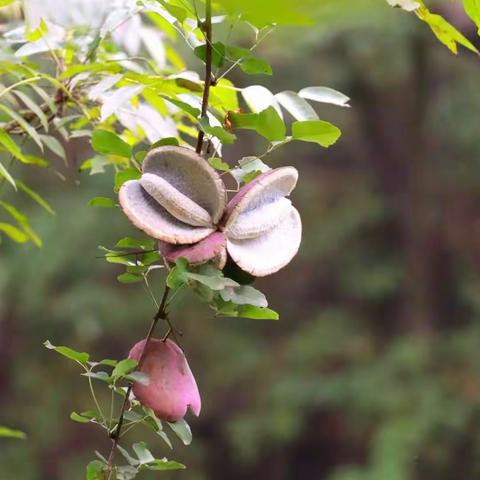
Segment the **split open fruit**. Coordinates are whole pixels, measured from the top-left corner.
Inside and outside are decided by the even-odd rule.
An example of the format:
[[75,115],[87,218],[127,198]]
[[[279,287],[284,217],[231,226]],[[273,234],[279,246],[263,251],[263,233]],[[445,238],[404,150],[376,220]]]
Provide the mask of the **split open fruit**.
[[149,152],[143,163],[141,179],[124,182],[119,193],[120,205],[132,223],[152,237],[159,240],[160,251],[167,261],[173,262],[180,257],[186,257],[191,264],[200,264],[212,260],[222,269],[225,265],[228,255],[245,271],[257,277],[265,276],[276,272],[289,263],[299,249],[302,229],[299,213],[287,198],[295,187],[299,172],[293,167],[281,167],[263,173],[244,186],[228,203],[225,185],[217,172],[199,155],[187,148],[172,146],[162,146]]

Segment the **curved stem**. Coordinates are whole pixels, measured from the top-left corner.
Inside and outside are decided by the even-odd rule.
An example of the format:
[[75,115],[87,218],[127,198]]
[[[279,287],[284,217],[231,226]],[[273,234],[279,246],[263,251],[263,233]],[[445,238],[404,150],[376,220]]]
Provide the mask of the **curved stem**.
[[95,392],[92,381],[90,376],[88,376],[88,381],[91,394],[95,405],[102,419],[102,420],[106,427],[108,424],[105,416],[101,408],[97,398]]

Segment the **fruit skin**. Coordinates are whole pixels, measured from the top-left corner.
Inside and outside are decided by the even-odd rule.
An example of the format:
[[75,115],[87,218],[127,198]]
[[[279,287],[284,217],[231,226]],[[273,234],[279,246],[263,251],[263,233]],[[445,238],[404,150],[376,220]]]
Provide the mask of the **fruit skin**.
[[[148,343],[139,370],[149,376],[148,385],[137,382],[133,383],[133,392],[135,396],[142,405],[152,408],[158,418],[171,422],[177,421],[185,417],[188,407],[197,417],[201,409],[201,401],[197,385],[184,354],[178,345],[168,339],[164,341],[157,339],[151,339]],[[145,344],[145,340],[141,340],[130,350],[129,358],[139,361]]]
[[173,245],[166,242],[158,241],[159,253],[170,263],[175,263],[180,257],[185,257],[191,265],[199,265],[214,259],[220,270],[224,267],[226,260],[226,237],[222,232],[216,231],[204,239],[197,243],[192,245]]
[[188,148],[173,146],[162,146],[149,151],[142,164],[142,177],[138,180],[129,180],[122,185],[119,191],[119,202],[124,212],[133,224],[153,238],[159,240],[159,249],[166,262],[174,263],[179,257],[185,257],[193,267],[211,261],[221,270],[225,267],[228,256],[245,272],[255,277],[262,277],[275,273],[289,263],[297,253],[301,243],[302,227],[300,216],[288,198],[297,184],[298,172],[294,167],[288,166],[266,171],[242,187],[228,203],[225,185],[220,176],[200,155]]

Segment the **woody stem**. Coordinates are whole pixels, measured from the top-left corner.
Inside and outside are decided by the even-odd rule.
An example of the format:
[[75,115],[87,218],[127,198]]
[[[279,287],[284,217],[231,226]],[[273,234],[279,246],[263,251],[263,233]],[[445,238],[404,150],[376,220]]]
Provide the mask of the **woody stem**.
[[[210,91],[210,87],[212,86],[212,42],[212,23],[211,0],[206,0],[206,17],[201,26],[205,36],[206,42],[205,69],[205,77],[203,94],[201,112],[201,118],[205,118],[207,115]],[[202,150],[204,137],[204,133],[200,128],[198,135],[196,148],[196,152],[200,154]]]

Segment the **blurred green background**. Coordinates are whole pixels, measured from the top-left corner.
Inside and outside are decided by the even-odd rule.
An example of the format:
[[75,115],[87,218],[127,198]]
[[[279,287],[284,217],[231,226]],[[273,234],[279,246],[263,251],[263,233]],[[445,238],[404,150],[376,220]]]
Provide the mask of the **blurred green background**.
[[[328,151],[304,144],[289,145],[274,155],[274,165],[292,164],[300,170],[300,183],[292,197],[304,220],[303,247],[294,261],[277,275],[257,282],[281,317],[279,322],[212,318],[210,311],[193,297],[182,298],[171,315],[184,334],[182,342],[202,394],[203,410],[199,419],[189,418],[195,442],[188,448],[177,442],[172,453],[154,436],[146,438],[153,452],[188,464],[188,471],[160,474],[164,479],[213,480],[294,480],[472,480],[480,477],[480,274],[480,143],[479,139],[480,61],[472,54],[451,55],[414,16],[394,10],[379,0],[358,0],[354,2],[331,2],[318,12],[318,25],[312,29],[286,27],[269,37],[259,50],[274,65],[274,78],[257,80],[274,91],[326,84],[351,96],[351,110],[322,105],[320,115],[343,128],[343,139]],[[24,206],[45,244],[42,249],[3,242],[0,252],[0,422],[27,431],[28,441],[1,440],[0,452],[1,480],[74,480],[84,478],[84,465],[94,457],[93,450],[108,451],[109,441],[94,425],[79,425],[69,421],[69,412],[91,408],[86,381],[75,366],[41,346],[44,340],[90,352],[97,358],[122,358],[143,335],[154,308],[142,286],[117,284],[115,276],[122,271],[98,258],[98,245],[112,246],[122,236],[136,233],[120,212],[87,207],[89,198],[109,192],[112,180],[105,175],[78,174],[78,167],[89,154],[86,144],[76,140],[68,146],[69,166],[57,165],[67,179],[27,169],[28,180],[58,211],[54,219],[30,204]],[[473,40],[476,31],[467,25],[458,5],[444,3],[448,18]],[[260,148],[248,134],[235,150],[227,150],[226,158],[231,161]],[[232,78],[239,87],[247,84],[238,71]]]

